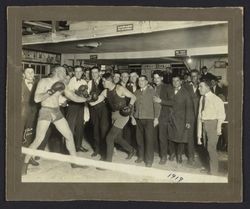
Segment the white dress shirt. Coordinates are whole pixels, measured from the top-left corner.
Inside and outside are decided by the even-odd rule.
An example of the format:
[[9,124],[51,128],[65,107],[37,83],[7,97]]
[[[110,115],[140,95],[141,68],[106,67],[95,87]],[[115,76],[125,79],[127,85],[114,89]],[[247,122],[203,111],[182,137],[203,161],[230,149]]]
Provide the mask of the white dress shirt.
[[199,107],[198,122],[198,138],[201,138],[202,132],[202,122],[206,120],[217,120],[217,133],[220,133],[221,131],[221,125],[225,119],[226,116],[225,111],[224,104],[222,100],[220,98],[210,91],[209,92],[205,94],[205,104],[203,112],[202,109],[202,102],[204,98],[204,96],[203,95],[200,99]]
[[25,79],[25,83],[27,87],[29,90],[30,91],[31,91],[33,86],[33,82],[31,81],[27,81],[29,80]]
[[81,85],[87,85],[87,82],[83,79],[79,79],[81,80],[77,81],[76,77],[72,77],[69,82],[68,86],[69,90],[73,91],[74,93],[76,89],[77,91],[78,89]]

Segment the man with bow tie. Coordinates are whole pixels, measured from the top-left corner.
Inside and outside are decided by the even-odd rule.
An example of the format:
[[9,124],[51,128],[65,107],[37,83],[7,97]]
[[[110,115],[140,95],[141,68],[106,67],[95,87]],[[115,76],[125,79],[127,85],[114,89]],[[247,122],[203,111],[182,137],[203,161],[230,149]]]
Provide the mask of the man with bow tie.
[[[82,146],[82,143],[84,135],[84,122],[83,118],[84,112],[84,104],[82,103],[78,103],[73,101],[69,101],[68,104],[68,112],[67,110],[66,118],[69,124],[69,126],[74,136],[76,151],[86,152],[89,150]],[[87,86],[87,82],[82,78],[83,74],[83,70],[81,66],[76,66],[74,70],[74,77],[71,78],[68,85],[69,90],[73,92],[77,91],[79,87],[83,85]]]
[[[34,101],[34,95],[37,84],[36,80],[35,82],[35,78],[34,69],[29,67],[25,69],[24,70],[23,74],[22,87],[22,106],[23,134],[22,145],[26,147],[27,147],[33,142],[34,138],[35,129],[36,123],[36,119],[38,110],[38,106]],[[35,166],[39,165],[38,161],[37,163],[32,157],[29,162],[31,164]]]

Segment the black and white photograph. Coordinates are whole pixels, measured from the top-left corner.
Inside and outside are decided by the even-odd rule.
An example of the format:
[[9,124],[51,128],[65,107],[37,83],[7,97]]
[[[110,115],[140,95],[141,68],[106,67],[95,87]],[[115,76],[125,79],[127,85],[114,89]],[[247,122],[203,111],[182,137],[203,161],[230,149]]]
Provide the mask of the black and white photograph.
[[[227,183],[228,165],[227,145],[228,141],[226,113],[228,104],[227,95],[229,83],[227,78],[228,66],[228,23],[224,21],[28,21],[22,21],[22,61],[23,65],[22,100],[23,137],[21,146],[29,149],[23,151],[22,182],[167,182],[172,183],[193,182]],[[66,161],[68,155],[72,157],[70,161]],[[41,150],[42,157],[35,150]],[[25,151],[32,151],[32,156]],[[73,157],[77,157],[75,162]]]
[[[149,10],[150,8],[130,8],[128,15],[123,8],[112,10],[108,7],[100,10],[96,8],[67,7],[63,16],[63,7],[52,8],[59,12],[55,16],[45,7],[35,8],[33,13],[25,12],[27,8],[10,10],[8,24],[9,43],[8,71],[15,81],[8,81],[9,96],[7,154],[7,189],[11,197],[18,200],[56,200],[93,199],[126,200],[215,201],[219,191],[227,191],[231,195],[221,192],[221,200],[227,200],[237,193],[237,201],[241,198],[241,158],[242,68],[241,16],[239,7],[230,17],[231,10],[204,9],[194,10],[168,9],[161,19],[157,16],[163,8]],[[29,196],[31,186],[35,188],[34,197]],[[52,188],[51,193],[46,194],[47,188]],[[113,18],[109,11],[116,11]],[[15,114],[21,116],[17,121]],[[62,188],[64,196],[59,195]],[[10,110],[14,107],[14,115]],[[41,197],[38,188],[41,188]],[[189,193],[186,197],[184,191]],[[196,14],[195,18],[190,15]]]

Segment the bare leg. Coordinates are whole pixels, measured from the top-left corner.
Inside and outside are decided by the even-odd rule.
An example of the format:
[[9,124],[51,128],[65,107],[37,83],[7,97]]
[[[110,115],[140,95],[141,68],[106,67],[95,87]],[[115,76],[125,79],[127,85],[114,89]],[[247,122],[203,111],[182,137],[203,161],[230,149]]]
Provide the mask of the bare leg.
[[68,124],[68,123],[65,118],[63,118],[59,120],[54,122],[54,124],[59,132],[63,135],[64,138],[65,136],[66,142],[66,146],[70,154],[71,155],[76,156],[76,149],[75,147],[73,135]]
[[[50,123],[50,121],[42,120],[38,120],[36,130],[36,136],[34,140],[30,145],[29,148],[33,149],[37,149],[40,145],[44,139],[46,133],[49,127]],[[24,161],[26,163],[28,163],[31,157],[30,155],[26,155]]]

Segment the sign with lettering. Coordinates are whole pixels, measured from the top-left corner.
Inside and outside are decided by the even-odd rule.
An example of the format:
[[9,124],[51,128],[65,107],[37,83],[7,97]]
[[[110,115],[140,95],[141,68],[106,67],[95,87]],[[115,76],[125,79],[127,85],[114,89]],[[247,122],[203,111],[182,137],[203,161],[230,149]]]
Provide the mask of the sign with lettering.
[[175,56],[187,56],[187,50],[175,50]]
[[133,29],[133,24],[124,24],[122,25],[117,25],[117,32],[130,31],[134,30]]
[[98,55],[90,55],[90,60],[97,60],[98,59]]

